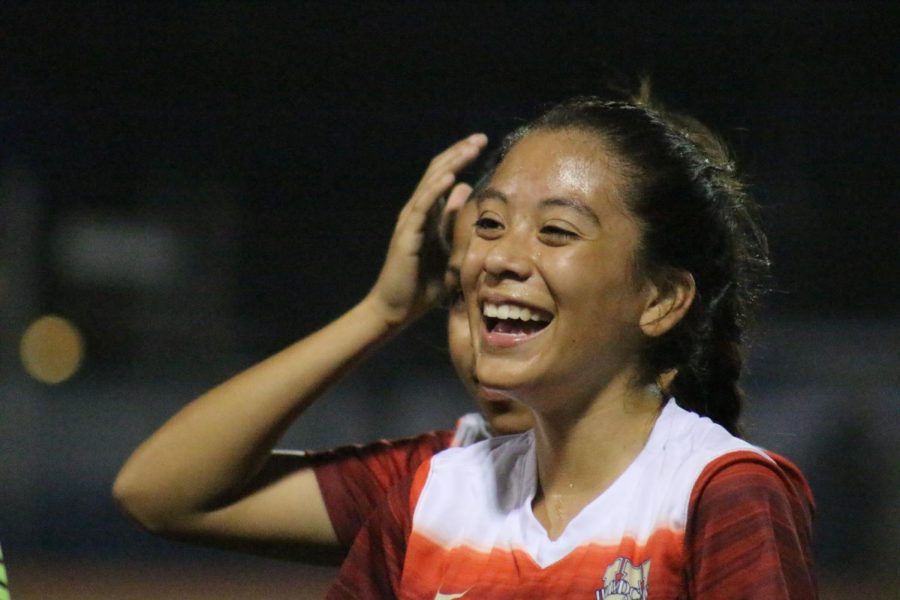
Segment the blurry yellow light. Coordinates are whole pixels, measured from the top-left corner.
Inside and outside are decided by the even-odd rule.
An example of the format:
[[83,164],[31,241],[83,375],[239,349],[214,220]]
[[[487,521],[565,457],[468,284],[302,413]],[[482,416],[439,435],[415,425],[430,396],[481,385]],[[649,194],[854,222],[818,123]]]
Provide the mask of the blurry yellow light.
[[78,369],[82,361],[84,347],[82,335],[73,323],[59,316],[47,315],[37,319],[29,325],[22,337],[20,347],[20,357],[26,371],[33,378],[46,384],[58,384],[70,378]]

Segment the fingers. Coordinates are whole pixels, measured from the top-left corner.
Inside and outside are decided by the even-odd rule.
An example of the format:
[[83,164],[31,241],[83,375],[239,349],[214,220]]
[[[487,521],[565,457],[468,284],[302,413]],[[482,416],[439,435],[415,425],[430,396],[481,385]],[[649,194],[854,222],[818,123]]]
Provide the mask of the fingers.
[[449,171],[455,172],[476,157],[481,150],[487,145],[487,136],[481,133],[475,133],[449,147],[448,149],[438,155],[432,160],[426,173],[425,178],[432,171],[439,173]]
[[[441,235],[447,231],[441,227],[444,217],[458,211],[471,193],[472,188],[465,184],[453,185],[459,171],[476,158],[488,142],[485,134],[474,134],[457,142],[433,158],[408,202],[401,211],[396,223],[384,264],[371,294],[391,316],[390,321],[396,324],[408,322],[432,306],[437,300],[443,287],[443,275],[446,269],[448,247]],[[449,209],[443,201],[445,194]]]
[[457,173],[469,163],[476,158],[487,143],[487,138],[484,134],[476,133],[456,143],[432,159],[413,195],[408,206],[413,211],[427,211],[436,198],[448,190],[455,180]]
[[465,183],[458,183],[452,190],[448,197],[445,212],[451,212],[461,209],[474,189],[471,186]]

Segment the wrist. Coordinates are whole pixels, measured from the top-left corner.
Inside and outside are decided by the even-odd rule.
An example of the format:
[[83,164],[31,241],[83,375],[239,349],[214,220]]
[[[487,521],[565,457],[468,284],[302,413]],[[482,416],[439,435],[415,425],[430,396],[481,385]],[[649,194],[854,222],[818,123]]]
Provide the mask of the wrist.
[[381,335],[390,336],[399,332],[412,321],[409,309],[393,306],[386,302],[374,292],[370,292],[355,308],[359,312],[380,331]]

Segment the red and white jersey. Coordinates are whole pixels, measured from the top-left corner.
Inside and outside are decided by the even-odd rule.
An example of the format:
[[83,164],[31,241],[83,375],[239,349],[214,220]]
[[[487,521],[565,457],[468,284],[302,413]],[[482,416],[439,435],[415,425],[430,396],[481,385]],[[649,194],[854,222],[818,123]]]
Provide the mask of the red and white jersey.
[[[399,489],[360,534],[329,598],[396,597],[414,599],[581,598],[599,600],[645,600],[649,598],[814,597],[815,589],[810,573],[808,535],[811,502],[799,472],[784,473],[779,465],[790,466],[670,401],[664,408],[643,450],[619,478],[575,517],[556,540],[551,540],[530,510],[537,488],[534,433],[490,439],[472,446],[444,451],[422,465],[410,485]],[[771,589],[772,571],[795,570],[788,578],[803,580],[779,593]],[[731,578],[732,571],[759,569],[763,581],[756,582],[760,595],[747,595],[748,577]],[[760,528],[762,540],[778,538],[769,548],[757,548]],[[775,522],[760,522],[761,513],[768,513]]]
[[467,446],[490,437],[491,433],[483,416],[478,413],[470,413],[458,418],[455,430],[433,431],[410,438],[379,441],[364,445],[353,445],[326,451],[307,453],[313,467],[326,508],[340,544],[348,549],[362,526],[375,508],[383,502],[389,490],[396,485],[412,477],[418,467],[436,453],[451,447]]

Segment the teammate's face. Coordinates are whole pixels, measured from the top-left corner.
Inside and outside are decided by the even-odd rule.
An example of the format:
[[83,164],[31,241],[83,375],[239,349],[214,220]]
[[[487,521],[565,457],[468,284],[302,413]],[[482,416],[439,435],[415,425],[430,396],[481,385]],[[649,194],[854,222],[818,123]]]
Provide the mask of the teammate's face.
[[634,263],[640,230],[622,200],[624,182],[616,162],[595,136],[573,130],[551,132],[535,131],[516,143],[498,167],[488,186],[469,202],[477,207],[476,224],[460,274],[475,348],[475,373],[478,384],[521,399],[541,411],[529,398],[543,398],[544,407],[555,399],[596,394],[613,379],[636,369],[641,336],[639,321],[647,302],[647,288],[636,275]]
[[474,380],[474,361],[468,317],[462,295],[459,291],[459,271],[471,233],[475,215],[475,205],[469,202],[458,214],[453,233],[453,245],[447,273],[449,289],[457,291],[450,296],[450,304],[448,318],[448,345],[452,362],[460,378],[468,391],[476,401],[482,413],[495,433],[504,434],[524,431],[530,428],[533,423],[531,411],[527,407],[505,396],[480,390]]

